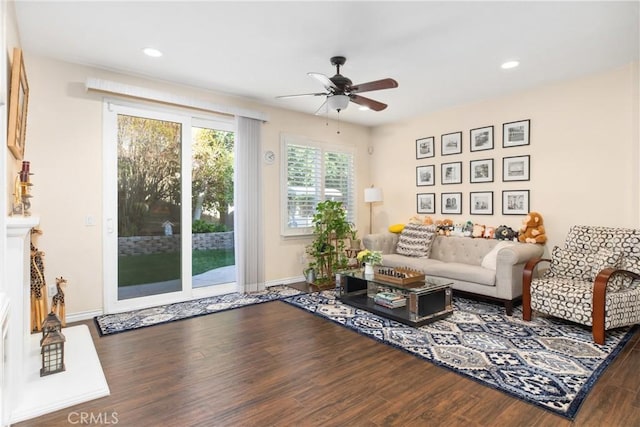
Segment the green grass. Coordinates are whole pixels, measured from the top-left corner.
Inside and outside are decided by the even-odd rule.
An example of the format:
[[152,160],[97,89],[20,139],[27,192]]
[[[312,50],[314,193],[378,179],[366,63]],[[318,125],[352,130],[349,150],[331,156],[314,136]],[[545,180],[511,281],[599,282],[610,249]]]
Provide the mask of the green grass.
[[[181,253],[172,253],[126,256],[119,256],[118,280],[119,286],[129,286],[133,285],[166,281],[180,278],[180,265]],[[192,274],[197,275],[216,268],[227,266],[235,264],[234,249],[218,249],[212,250],[193,251],[192,264]]]

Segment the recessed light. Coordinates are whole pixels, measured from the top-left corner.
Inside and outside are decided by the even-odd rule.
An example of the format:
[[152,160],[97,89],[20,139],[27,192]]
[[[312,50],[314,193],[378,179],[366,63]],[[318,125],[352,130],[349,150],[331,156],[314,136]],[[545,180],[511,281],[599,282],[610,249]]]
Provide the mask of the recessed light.
[[143,49],[143,53],[148,56],[153,57],[160,57],[164,54],[162,52],[157,49],[149,47]]
[[503,63],[501,66],[502,69],[511,69],[519,66],[519,61],[513,60],[512,61],[508,61]]

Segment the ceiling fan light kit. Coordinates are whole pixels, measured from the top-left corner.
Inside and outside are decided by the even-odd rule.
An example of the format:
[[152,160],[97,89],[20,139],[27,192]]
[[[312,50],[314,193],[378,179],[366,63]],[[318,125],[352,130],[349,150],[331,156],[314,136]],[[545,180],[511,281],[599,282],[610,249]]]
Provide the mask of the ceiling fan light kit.
[[336,73],[333,77],[329,77],[323,74],[309,71],[308,75],[321,83],[325,87],[325,92],[280,96],[276,98],[283,98],[309,96],[326,96],[325,104],[324,102],[315,114],[317,114],[327,108],[339,112],[347,108],[350,102],[354,102],[362,107],[359,109],[368,109],[376,111],[383,111],[387,106],[387,104],[368,98],[358,95],[358,93],[394,88],[398,87],[398,83],[394,79],[388,78],[383,79],[360,84],[354,85],[350,79],[340,74],[340,67],[346,62],[346,58],[342,56],[335,56],[330,59],[331,64],[336,67]]

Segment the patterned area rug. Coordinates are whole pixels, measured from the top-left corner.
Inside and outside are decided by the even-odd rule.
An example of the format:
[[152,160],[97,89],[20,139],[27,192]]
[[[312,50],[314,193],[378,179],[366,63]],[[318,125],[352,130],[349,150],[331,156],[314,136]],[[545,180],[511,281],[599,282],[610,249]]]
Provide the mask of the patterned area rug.
[[302,293],[301,291],[287,286],[272,286],[263,291],[249,294],[235,293],[205,298],[144,309],[137,310],[121,313],[96,316],[94,320],[101,336],[113,334],[169,322],[205,315],[253,304],[263,303],[288,297]]
[[607,332],[606,344],[602,346],[593,343],[590,330],[555,319],[537,317],[533,322],[523,322],[521,310],[515,308],[513,317],[506,316],[502,306],[454,297],[454,313],[445,319],[417,328],[408,326],[342,303],[336,299],[332,290],[289,297],[283,301],[318,315],[384,343],[398,348],[486,385],[570,419],[574,418],[582,402],[598,378],[635,332],[635,328],[623,328]]

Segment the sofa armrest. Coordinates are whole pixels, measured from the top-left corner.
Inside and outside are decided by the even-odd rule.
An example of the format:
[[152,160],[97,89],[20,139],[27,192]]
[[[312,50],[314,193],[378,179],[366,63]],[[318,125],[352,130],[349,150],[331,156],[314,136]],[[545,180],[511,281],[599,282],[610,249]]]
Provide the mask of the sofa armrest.
[[374,251],[380,251],[384,254],[392,254],[396,252],[396,247],[398,240],[398,234],[387,232],[383,233],[378,233],[365,235],[363,238],[363,244],[365,248]]
[[497,261],[498,265],[502,263],[512,266],[521,263],[525,263],[534,258],[540,257],[544,251],[542,245],[532,244],[516,244],[518,245],[513,245],[503,248],[498,252]]
[[537,244],[533,244],[518,243],[498,250],[496,266],[496,290],[498,298],[512,300],[523,295],[523,271],[527,262],[533,259],[542,257],[544,250],[544,246]]

